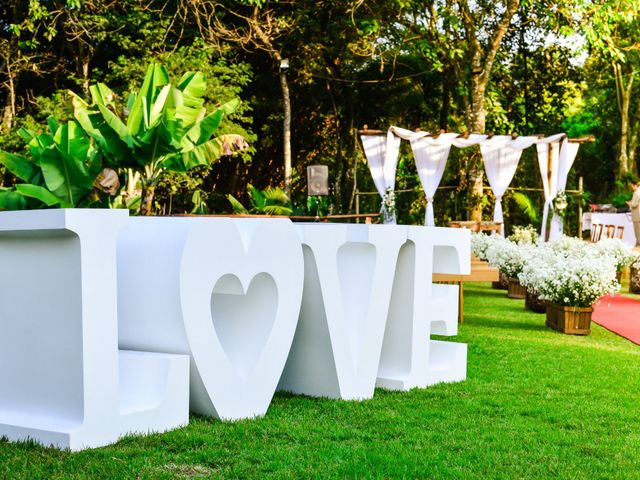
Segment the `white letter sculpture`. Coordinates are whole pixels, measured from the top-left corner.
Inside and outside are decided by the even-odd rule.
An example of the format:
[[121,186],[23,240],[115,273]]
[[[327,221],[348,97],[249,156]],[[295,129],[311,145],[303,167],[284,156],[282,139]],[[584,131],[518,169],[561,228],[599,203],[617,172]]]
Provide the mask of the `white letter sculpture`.
[[383,225],[294,224],[284,219],[180,218],[129,218],[125,210],[68,210],[0,213],[0,427],[0,435],[12,440],[33,439],[42,444],[75,450],[114,443],[123,434],[166,430],[188,423],[189,401],[192,411],[233,421],[265,414],[276,388],[297,393],[343,399],[372,398],[375,386],[401,391],[466,378],[466,344],[432,341],[431,334],[453,335],[457,333],[457,286],[432,285],[432,273],[469,273],[469,231],[448,229]]
[[459,381],[466,379],[466,344],[430,340],[431,333],[448,336],[457,335],[458,301],[458,286],[432,284],[432,273],[453,273],[468,274],[470,269],[470,232],[464,229],[448,229],[433,227],[408,226],[408,241],[402,248],[397,265],[392,297],[378,373],[377,386],[394,390],[408,390],[415,387],[426,387],[435,383]]
[[44,210],[24,212],[3,212],[0,216],[0,339],[0,435],[13,440],[32,439],[42,444],[75,450],[114,443],[124,433],[162,431],[188,424],[188,356],[118,351],[116,279],[116,235],[127,223],[128,212],[113,210]]
[[265,414],[276,388],[292,342],[301,300],[304,271],[301,246],[292,222],[283,219],[177,218],[131,218],[130,227],[120,236],[118,261],[119,291],[120,344],[129,348],[191,355],[191,407],[193,411],[229,420],[248,418]]
[[398,253],[407,238],[407,227],[380,225],[342,225],[304,224],[298,226],[304,248],[305,268],[303,300],[295,338],[279,388],[294,393],[345,399],[367,399],[373,396]]

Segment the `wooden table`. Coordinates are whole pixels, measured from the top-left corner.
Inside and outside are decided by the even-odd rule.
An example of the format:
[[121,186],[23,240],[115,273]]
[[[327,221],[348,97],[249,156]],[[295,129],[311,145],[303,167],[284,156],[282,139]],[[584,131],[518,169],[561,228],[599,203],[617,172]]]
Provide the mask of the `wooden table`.
[[489,266],[487,262],[477,259],[471,259],[471,271],[470,275],[454,274],[434,273],[431,280],[435,283],[457,284],[459,287],[459,313],[458,318],[460,323],[464,323],[463,307],[464,309],[464,282],[491,282],[498,281],[499,277],[499,269]]
[[501,235],[502,229],[502,222],[478,221],[461,221],[457,220],[455,221],[450,221],[447,225],[451,228],[466,228],[472,231],[477,232],[495,232]]

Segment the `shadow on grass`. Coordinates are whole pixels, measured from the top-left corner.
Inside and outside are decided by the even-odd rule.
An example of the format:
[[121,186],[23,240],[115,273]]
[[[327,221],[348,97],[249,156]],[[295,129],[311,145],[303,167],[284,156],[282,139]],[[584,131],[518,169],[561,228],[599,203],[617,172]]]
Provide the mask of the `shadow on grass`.
[[522,323],[515,320],[490,319],[482,318],[474,319],[470,315],[469,321],[464,323],[469,323],[475,326],[506,329],[510,330],[515,329],[533,331],[545,331],[549,329],[545,324],[545,319],[544,315],[540,315],[541,322],[539,324],[530,322]]

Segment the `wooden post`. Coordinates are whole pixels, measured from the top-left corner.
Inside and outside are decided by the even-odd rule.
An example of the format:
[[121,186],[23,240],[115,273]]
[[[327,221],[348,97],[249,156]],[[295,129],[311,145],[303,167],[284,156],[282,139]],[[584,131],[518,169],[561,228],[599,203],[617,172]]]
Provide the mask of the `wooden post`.
[[583,187],[583,178],[581,175],[578,179],[578,190],[579,194],[578,211],[578,236],[581,240],[583,238],[582,219],[583,211],[582,207]]
[[[553,142],[549,142],[548,159],[548,169],[547,176],[548,178],[549,192],[551,192],[551,188],[553,175]],[[542,240],[546,241],[544,242],[548,241],[550,234],[550,228],[546,228],[547,226],[545,224],[546,238]],[[549,225],[549,218],[547,218],[547,222]]]
[[[357,189],[355,192],[355,211],[356,215],[359,215],[360,211],[359,200],[360,202],[360,193]],[[356,221],[356,223],[360,223],[360,220],[357,216]]]

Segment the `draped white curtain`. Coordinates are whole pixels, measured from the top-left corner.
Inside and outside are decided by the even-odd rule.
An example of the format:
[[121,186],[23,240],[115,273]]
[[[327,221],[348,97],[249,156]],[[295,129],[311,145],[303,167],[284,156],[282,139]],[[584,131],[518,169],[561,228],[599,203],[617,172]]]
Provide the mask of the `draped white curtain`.
[[[560,153],[560,147],[566,137],[566,134],[558,134],[538,140],[537,145],[538,162],[542,181],[545,201],[543,212],[541,232],[541,241],[545,241],[547,230],[547,223],[549,210],[558,191],[558,177]],[[551,169],[551,177],[549,174],[549,169]]]
[[[411,144],[418,172],[427,200],[427,207],[425,215],[425,225],[434,226],[433,199],[442,178],[451,147],[464,148],[479,144],[490,186],[496,198],[493,217],[495,222],[503,222],[502,198],[513,177],[522,154],[522,150],[536,144],[545,200],[541,237],[545,238],[549,210],[558,192],[565,189],[569,171],[575,159],[580,144],[568,142],[565,134],[559,134],[544,138],[532,137],[490,136],[482,134],[472,134],[463,137],[455,133],[444,133],[434,136],[426,132],[415,132],[392,125],[386,134],[372,135],[362,135],[361,140],[376,188],[382,199],[381,211],[385,223],[396,223],[394,200],[395,177],[401,139],[408,140]],[[550,238],[554,238],[562,232],[562,218],[554,212],[550,229]],[[549,167],[552,173],[550,178]]]
[[[502,198],[507,188],[511,182],[515,173],[522,154],[522,150],[531,146],[537,141],[537,137],[518,137],[514,139],[509,135],[502,135],[493,137],[480,143],[480,147],[488,180],[493,193],[496,199],[493,218],[494,222],[504,223],[502,205]],[[505,229],[503,224],[502,235],[504,236]]]
[[411,139],[410,141],[416,164],[418,173],[427,201],[427,205],[425,215],[425,226],[435,226],[433,203],[433,199],[442,178],[453,140],[459,135],[455,133],[445,133],[439,135],[435,138],[427,136],[418,136]]
[[[559,193],[565,190],[569,172],[575,160],[579,148],[579,144],[569,142],[565,134],[559,134],[542,140],[545,142],[538,145],[538,161],[539,165],[545,192],[545,205],[543,213],[543,220],[541,232],[541,240],[545,242],[546,236],[546,230],[549,208],[553,205],[553,201]],[[549,230],[549,240],[553,240],[561,236],[563,232],[563,217],[554,210]],[[551,166],[551,178],[549,178],[549,166]],[[549,154],[549,149],[551,149],[551,157]]]
[[[396,224],[395,211],[388,211],[386,206],[388,201],[393,201],[393,191],[395,187],[395,178],[400,142],[400,138],[397,137],[389,130],[386,135],[365,135],[361,136],[363,147],[373,179],[376,189],[381,197],[382,201],[381,211],[384,223]],[[391,199],[388,199],[388,195],[392,195]]]

